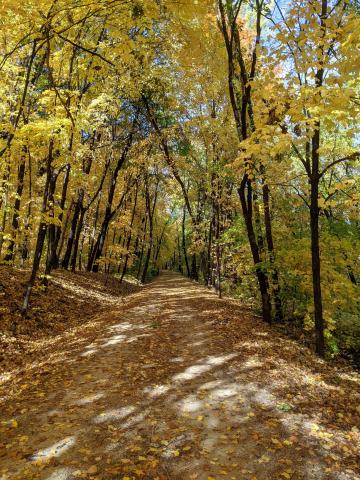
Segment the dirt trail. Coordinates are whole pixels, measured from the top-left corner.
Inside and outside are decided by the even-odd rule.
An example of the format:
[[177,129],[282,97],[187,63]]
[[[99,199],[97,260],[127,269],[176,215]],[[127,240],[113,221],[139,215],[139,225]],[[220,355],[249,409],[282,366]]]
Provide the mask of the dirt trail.
[[50,370],[19,386],[16,396],[3,407],[0,447],[0,480],[22,479],[66,480],[83,478],[96,480],[163,479],[204,480],[215,479],[264,480],[272,479],[347,480],[358,478],[356,453],[359,439],[356,414],[356,375],[334,370],[294,343],[271,332],[257,319],[231,302],[218,300],[207,290],[169,272],[133,296],[129,304],[107,314],[95,341],[67,353],[64,362],[53,364]]

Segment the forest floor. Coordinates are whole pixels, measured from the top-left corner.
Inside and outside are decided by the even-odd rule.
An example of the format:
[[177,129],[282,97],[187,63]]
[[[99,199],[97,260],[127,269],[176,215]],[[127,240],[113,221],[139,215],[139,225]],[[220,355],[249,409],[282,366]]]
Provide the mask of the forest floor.
[[311,352],[268,328],[252,313],[231,300],[219,300],[208,290],[175,274],[164,273],[155,281],[129,296],[124,303],[120,297],[113,301],[100,300],[106,307],[82,328],[77,327],[58,335],[55,347],[29,359],[23,366],[3,374],[0,433],[0,480],[62,480],[78,479],[99,480],[167,479],[190,480],[236,479],[243,480],[352,480],[360,478],[358,459],[359,446],[359,377],[349,368],[332,366],[316,358]]
[[[125,281],[121,284],[115,277],[99,273],[95,274],[85,272],[76,274],[63,270],[53,271],[47,290],[39,282],[35,285],[31,296],[30,305],[26,318],[21,317],[20,310],[30,271],[2,265],[0,269],[0,386],[4,376],[22,372],[22,368],[31,361],[57,351],[59,343],[63,342],[66,338],[78,335],[79,329],[91,328],[93,324],[93,317],[97,314],[119,305],[129,295],[139,290],[141,286]],[[16,329],[16,335],[13,334],[14,324]]]

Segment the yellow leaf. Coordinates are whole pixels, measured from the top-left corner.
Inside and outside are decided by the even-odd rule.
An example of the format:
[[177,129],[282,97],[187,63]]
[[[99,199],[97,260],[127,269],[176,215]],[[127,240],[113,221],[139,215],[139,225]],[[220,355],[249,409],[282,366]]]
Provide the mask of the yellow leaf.
[[11,423],[11,424],[13,428],[17,428],[18,426],[18,422],[16,420],[12,420]]
[[201,415],[197,417],[197,421],[201,422],[202,420],[203,422],[204,416]]
[[286,471],[285,471],[280,474],[280,475],[285,478],[288,479],[292,478],[291,477],[291,474]]
[[133,446],[131,449],[132,452],[136,452],[141,451],[141,448],[138,446]]
[[91,453],[91,450],[86,448],[83,448],[79,449],[79,452],[83,454],[88,455]]

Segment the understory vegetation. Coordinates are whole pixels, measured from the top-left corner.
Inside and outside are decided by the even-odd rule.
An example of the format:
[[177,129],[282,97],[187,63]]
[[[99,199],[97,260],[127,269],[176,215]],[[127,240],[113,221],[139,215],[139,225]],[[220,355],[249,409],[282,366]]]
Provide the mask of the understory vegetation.
[[307,341],[322,358],[342,354],[355,358],[360,346],[360,250],[358,169],[360,153],[360,9],[357,1],[337,0],[203,0],[199,1],[143,0],[100,0],[92,3],[79,0],[7,0],[0,5],[0,256],[2,265],[22,271],[26,285],[9,330],[15,336],[31,311],[34,287],[51,298],[52,275],[59,268],[76,272],[101,272],[114,276],[120,284],[130,276],[145,284],[162,269],[172,269],[206,285],[261,312],[263,320]]

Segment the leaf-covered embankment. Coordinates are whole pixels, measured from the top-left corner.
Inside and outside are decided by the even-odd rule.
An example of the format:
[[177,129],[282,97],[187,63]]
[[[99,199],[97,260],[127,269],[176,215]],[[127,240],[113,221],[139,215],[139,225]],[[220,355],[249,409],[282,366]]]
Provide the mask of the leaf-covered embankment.
[[[19,309],[29,273],[28,271],[0,265],[0,372],[18,370],[29,362],[43,356],[45,348],[47,353],[49,349],[55,349],[66,335],[71,335],[79,329],[90,325],[92,318],[107,309],[116,307],[122,303],[122,299],[140,289],[138,285],[125,281],[121,284],[114,277],[103,274],[85,273],[74,274],[64,271],[55,272],[47,288],[42,287],[39,282],[32,297],[31,306],[25,318],[22,318]],[[14,324],[16,328],[16,336],[13,335]]]

